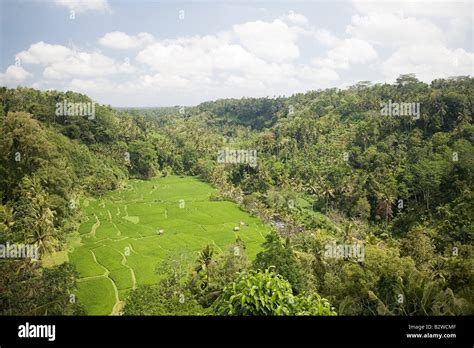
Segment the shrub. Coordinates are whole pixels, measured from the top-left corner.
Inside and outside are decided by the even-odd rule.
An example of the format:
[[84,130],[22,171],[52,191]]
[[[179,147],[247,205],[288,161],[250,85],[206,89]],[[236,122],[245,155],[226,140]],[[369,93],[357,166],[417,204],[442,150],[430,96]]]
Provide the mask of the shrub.
[[216,303],[215,308],[218,314],[225,315],[246,315],[265,316],[288,315],[336,315],[336,313],[326,299],[321,299],[318,294],[314,293],[307,295],[303,295],[293,296],[291,284],[280,275],[270,270],[266,269],[265,271],[257,271],[241,272],[236,281],[231,283],[225,287],[223,293]]

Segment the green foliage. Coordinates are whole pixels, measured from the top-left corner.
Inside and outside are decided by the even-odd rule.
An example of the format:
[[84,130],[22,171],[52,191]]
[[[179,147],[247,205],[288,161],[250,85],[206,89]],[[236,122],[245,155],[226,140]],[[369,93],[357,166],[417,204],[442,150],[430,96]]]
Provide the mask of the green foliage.
[[305,279],[303,273],[296,257],[289,243],[289,239],[284,243],[276,232],[273,231],[268,234],[265,241],[262,245],[265,249],[257,255],[253,265],[254,269],[266,269],[273,267],[275,271],[289,281],[296,293],[303,292],[306,288]]
[[238,279],[234,282],[225,287],[223,293],[217,302],[216,307],[217,313],[224,315],[250,315],[259,316],[292,315],[337,315],[327,300],[321,298],[316,294],[294,296],[292,292],[291,284],[278,274],[267,269],[264,271],[250,271],[240,273]]
[[85,310],[81,305],[70,300],[76,288],[76,280],[77,274],[73,266],[69,264],[63,264],[50,269],[42,269],[39,263],[28,260],[10,260],[0,260],[0,314],[5,315],[81,315],[85,314]]
[[[269,235],[252,267],[259,269],[274,267],[274,272],[287,281],[293,294],[302,294],[311,289],[329,299],[342,314],[472,314],[472,239],[474,235],[473,211],[474,133],[472,106],[474,102],[474,78],[466,77],[434,80],[431,84],[422,83],[411,73],[399,77],[393,85],[361,82],[345,90],[331,89],[301,93],[285,98],[259,98],[227,99],[203,103],[180,114],[176,108],[119,110],[97,104],[95,119],[55,116],[55,104],[63,100],[90,102],[88,97],[79,93],[0,88],[0,157],[1,241],[34,242],[46,253],[63,248],[69,232],[81,212],[68,208],[70,201],[85,195],[99,196],[125,186],[128,176],[145,179],[161,174],[198,175],[219,189],[209,199],[236,201],[246,210],[277,226],[280,232]],[[248,269],[248,262],[227,250],[219,255],[215,253],[190,276],[185,292],[207,308],[232,284],[237,284],[236,273]],[[2,275],[18,296],[1,288],[6,297],[1,306],[4,312],[29,313],[44,302],[25,291],[35,279],[42,276],[42,267],[29,261],[15,262],[9,260],[3,263]],[[335,238],[340,243],[365,242],[365,261],[324,258],[324,244]],[[217,163],[217,151],[224,148],[258,150],[258,165]],[[421,117],[380,115],[380,104],[388,102],[420,102]],[[174,298],[158,288],[144,291],[159,302],[161,314],[180,310],[164,306],[164,298]],[[403,307],[394,301],[401,290],[407,299]],[[27,300],[18,304],[22,295]]]
[[20,198],[13,206],[15,212],[14,215],[16,222],[12,228],[12,232],[18,239],[21,235],[21,240],[34,245],[38,248],[40,255],[54,250],[56,242],[57,234],[54,224],[54,213],[51,209],[47,199],[48,197],[37,178],[30,179],[27,175],[23,180],[19,188],[20,194]]
[[156,170],[155,166],[156,158],[156,153],[153,147],[150,143],[142,141],[133,141],[130,145],[131,174],[139,178],[148,179],[154,176]]
[[407,233],[406,237],[402,240],[400,248],[400,252],[402,256],[409,256],[413,258],[418,268],[428,271],[430,268],[430,262],[434,261],[435,252],[435,248],[432,241],[428,231],[427,232],[425,227],[419,226],[412,229]]
[[398,278],[395,289],[394,297],[384,303],[372,292],[369,293],[370,299],[378,302],[378,314],[385,315],[407,315],[411,316],[415,315],[419,316],[432,315],[462,315],[468,314],[469,309],[465,299],[457,298],[450,288],[443,289],[439,281],[427,279],[417,272],[408,275],[404,278]]
[[213,256],[213,248],[208,245],[199,253],[199,257],[196,261],[196,266],[188,280],[187,287],[204,307],[210,307],[221,294],[225,286],[236,279],[239,272],[249,268],[250,264],[245,253],[246,247],[244,242],[239,237],[235,243],[229,246],[225,252],[217,256]]
[[239,125],[250,126],[256,129],[260,129],[271,126],[276,120],[276,114],[283,109],[283,102],[281,99],[259,98],[244,98],[240,100],[230,99],[220,100],[212,103],[208,102],[202,104],[198,106],[198,111],[208,111],[213,113],[217,116],[217,120],[223,123],[235,123]]
[[123,314],[126,315],[164,315],[179,315],[184,316],[189,315],[193,316],[204,315],[207,313],[192,296],[189,291],[181,289],[175,291],[165,287],[161,284],[156,285],[143,285],[132,291],[127,299]]
[[359,198],[351,209],[351,213],[352,215],[361,219],[366,220],[370,217],[370,204],[366,198],[364,197],[360,197],[362,198]]
[[184,285],[184,279],[187,275],[186,263],[181,259],[169,259],[158,267],[157,271],[161,273],[163,277],[158,284],[148,285],[141,285],[131,292],[127,298],[123,313],[125,315],[205,315],[209,312],[201,306],[188,289]]

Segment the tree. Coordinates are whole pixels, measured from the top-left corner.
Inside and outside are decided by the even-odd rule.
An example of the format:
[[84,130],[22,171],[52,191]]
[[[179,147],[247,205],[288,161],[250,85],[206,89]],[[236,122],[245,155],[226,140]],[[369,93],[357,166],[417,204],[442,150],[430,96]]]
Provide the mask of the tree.
[[183,254],[177,258],[171,258],[166,260],[157,267],[157,271],[163,278],[156,284],[142,285],[131,291],[125,302],[123,314],[126,315],[205,315],[209,312],[201,306],[195,298],[191,291],[186,288],[187,264]]
[[206,312],[192,296],[192,294],[184,289],[167,289],[162,282],[161,284],[139,286],[137,289],[131,291],[125,302],[123,313],[125,315],[133,316],[137,315],[142,316],[154,315],[167,316],[171,315],[182,316],[190,315],[194,316],[199,315],[206,315]]
[[48,136],[42,124],[33,118],[30,114],[22,112],[10,112],[5,119],[1,121],[0,146],[0,152],[2,167],[0,167],[3,171],[0,176],[0,183],[5,194],[6,199],[13,199],[13,194],[24,175],[31,175],[37,170],[48,163],[48,161],[57,156],[57,148],[48,140]]
[[436,257],[436,252],[434,244],[433,246],[432,238],[430,237],[426,227],[418,226],[411,229],[403,239],[402,239],[400,247],[400,252],[401,256],[409,256],[413,258],[418,268],[425,271],[428,271]]
[[371,207],[366,197],[360,197],[355,203],[351,209],[351,213],[356,217],[366,220],[370,217]]
[[221,254],[216,257],[213,253],[213,248],[209,245],[200,252],[200,257],[196,262],[196,266],[188,280],[186,286],[192,293],[199,303],[205,307],[209,307],[220,295],[226,285],[235,280],[237,273],[249,268],[250,264],[246,256],[245,251],[246,247],[244,242],[238,237],[236,242],[232,244]]
[[293,296],[291,284],[278,274],[267,269],[263,271],[252,271],[240,273],[238,279],[234,282],[225,287],[223,293],[216,303],[215,309],[218,314],[225,315],[242,315],[246,316],[251,315],[257,316],[304,315],[336,315],[336,313],[327,300],[314,293],[303,295]]
[[301,270],[301,268],[288,240],[284,244],[276,231],[272,231],[265,237],[266,239],[262,245],[264,249],[262,252],[258,253],[253,264],[253,269],[266,269],[273,267],[275,272],[281,275],[289,281],[296,293],[304,291],[306,288],[305,280]]
[[86,313],[84,308],[77,300],[75,293],[77,289],[77,284],[76,280],[79,276],[79,275],[74,266],[69,263],[65,263],[52,268],[47,268],[43,270],[42,279],[43,284],[41,290],[41,302],[33,311],[33,313],[43,315],[62,315],[66,314],[71,315],[85,315]]
[[156,169],[157,155],[153,147],[150,143],[142,141],[135,141],[130,144],[129,148],[130,156],[131,167],[130,171],[132,175],[144,179],[149,179],[155,175]]
[[465,299],[457,298],[451,289],[447,288],[443,289],[439,281],[428,279],[418,272],[409,273],[405,278],[399,277],[392,297],[385,303],[378,298],[374,293],[370,292],[370,299],[378,302],[378,314],[391,315],[417,316],[442,315],[461,315],[467,313],[468,305]]
[[25,176],[23,179],[19,189],[21,198],[15,203],[14,210],[15,225],[13,227],[18,235],[23,235],[26,241],[33,244],[38,248],[40,255],[55,249],[57,245],[57,235],[55,227],[55,222],[54,213],[51,209],[48,200],[48,196],[37,178],[32,178]]
[[214,250],[212,245],[208,244],[206,247],[199,252],[199,257],[197,261],[197,265],[194,271],[198,273],[203,271],[205,275],[205,282],[201,283],[201,288],[204,289],[210,286],[210,282],[212,270],[212,266],[215,264],[215,260],[213,258]]
[[413,165],[413,171],[416,190],[420,190],[426,203],[426,209],[429,210],[430,208],[430,202],[432,197],[434,193],[438,192],[441,181],[443,176],[446,171],[447,167],[447,163],[441,159],[437,156],[430,156],[430,158],[425,158],[421,159]]

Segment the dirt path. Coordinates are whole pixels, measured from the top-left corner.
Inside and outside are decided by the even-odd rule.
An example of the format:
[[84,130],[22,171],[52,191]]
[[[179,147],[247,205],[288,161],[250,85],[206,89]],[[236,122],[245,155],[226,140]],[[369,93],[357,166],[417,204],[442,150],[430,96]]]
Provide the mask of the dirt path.
[[96,223],[92,226],[91,231],[89,234],[90,236],[95,237],[96,235],[96,231],[97,229],[100,225],[100,221],[97,216],[97,215],[94,214],[94,215],[96,219]]
[[106,277],[106,275],[104,274],[102,275],[101,275],[85,277],[77,279],[77,282],[81,282],[85,281],[99,278]]
[[[122,257],[121,263],[122,265],[130,270],[132,279],[132,289],[135,290],[136,288],[137,283],[135,273],[133,269],[134,268],[132,268],[126,264],[126,257],[123,253],[116,249],[113,249],[120,253]],[[131,245],[129,245],[129,246],[131,250]]]

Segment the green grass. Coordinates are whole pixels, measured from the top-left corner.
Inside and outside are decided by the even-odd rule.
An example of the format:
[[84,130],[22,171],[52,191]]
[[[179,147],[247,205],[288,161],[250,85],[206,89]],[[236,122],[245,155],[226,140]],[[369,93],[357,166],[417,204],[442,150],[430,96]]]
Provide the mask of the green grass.
[[133,284],[132,275],[131,270],[128,268],[121,268],[110,273],[109,276],[115,283],[119,291],[120,290],[128,289],[132,288]]
[[[136,285],[156,283],[159,278],[156,268],[162,261],[177,254],[186,254],[190,260],[197,259],[197,254],[207,243],[213,243],[221,250],[233,243],[238,235],[246,244],[248,257],[252,260],[261,249],[261,244],[270,229],[259,220],[244,212],[235,203],[209,201],[209,196],[214,190],[210,185],[192,177],[171,176],[147,181],[132,180],[127,189],[110,193],[99,199],[89,199],[81,205],[89,218],[80,226],[81,244],[69,254],[69,259],[77,268],[81,276],[77,295],[78,301],[85,306],[90,315],[106,315],[111,313],[116,301],[114,283],[122,302],[133,287],[132,269],[135,275]],[[247,226],[240,226],[240,232],[234,232],[233,228],[238,225],[243,220]],[[184,208],[179,207],[180,200],[184,200]],[[162,235],[157,234],[159,230],[165,231]]]
[[74,264],[82,277],[90,277],[102,275],[106,272],[106,269],[95,262],[93,255],[90,249],[86,247],[81,247],[74,249],[74,253],[70,253],[69,258],[70,262]]
[[81,281],[78,284],[77,298],[87,309],[89,315],[106,315],[111,313],[113,307],[116,302],[115,294],[111,280],[106,277],[100,277],[96,278],[93,278]]

